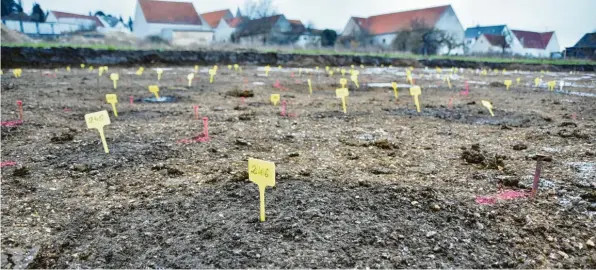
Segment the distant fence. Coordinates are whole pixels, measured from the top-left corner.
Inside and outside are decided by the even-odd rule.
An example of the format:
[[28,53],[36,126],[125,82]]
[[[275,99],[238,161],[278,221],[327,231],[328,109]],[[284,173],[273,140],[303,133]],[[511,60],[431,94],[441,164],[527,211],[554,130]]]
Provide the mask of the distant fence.
[[58,35],[66,33],[73,32],[80,30],[80,26],[75,24],[57,23],[43,23],[26,21],[12,20],[2,20],[2,23],[6,25],[9,29],[30,35]]

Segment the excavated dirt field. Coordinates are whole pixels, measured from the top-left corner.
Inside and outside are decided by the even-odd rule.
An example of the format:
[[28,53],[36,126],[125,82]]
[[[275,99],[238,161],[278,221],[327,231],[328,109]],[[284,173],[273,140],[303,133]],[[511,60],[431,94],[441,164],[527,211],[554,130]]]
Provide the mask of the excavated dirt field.
[[[262,67],[244,67],[243,73],[236,73],[221,65],[213,84],[209,84],[206,66],[201,68],[192,88],[187,87],[186,77],[193,67],[165,67],[161,82],[149,67],[142,76],[135,75],[136,69],[109,68],[120,75],[118,89],[114,91],[108,73],[98,79],[97,70],[23,70],[22,78],[14,78],[8,69],[2,76],[1,122],[18,120],[17,99],[23,102],[24,124],[2,127],[1,268],[449,268],[596,268],[596,73],[509,72],[483,76],[469,70],[452,74],[452,89],[440,78],[434,69],[414,69],[414,79],[422,88],[420,114],[406,88],[404,68],[366,67],[361,70],[359,90],[351,82],[346,115],[334,93],[339,84],[339,71],[331,78],[322,74],[274,67],[267,78]],[[265,159],[276,163],[276,187],[266,189],[266,222],[260,223],[258,186],[248,181],[247,158]],[[110,153],[104,154],[98,131],[87,128],[83,115],[108,109],[112,124],[104,128]],[[543,163],[539,194],[534,198],[525,196],[531,187],[538,153],[552,157]],[[193,106],[198,104],[200,117],[209,117],[209,142],[183,143],[203,132],[203,121],[195,119]],[[142,102],[152,96],[146,86],[159,83],[161,96],[175,97],[172,103]],[[281,107],[270,104],[269,96],[278,92],[287,103],[287,116],[280,115]],[[547,91],[546,81],[565,79],[564,93]],[[105,99],[106,93],[116,93],[119,98],[117,119]],[[493,102],[494,118],[481,104],[481,99]],[[394,98],[391,81],[398,82],[399,99]],[[314,92],[309,96],[306,78],[312,78]],[[509,92],[502,84],[505,79],[515,80]],[[534,77],[544,76],[542,85],[534,87]],[[469,95],[463,95],[465,80],[469,85]]]

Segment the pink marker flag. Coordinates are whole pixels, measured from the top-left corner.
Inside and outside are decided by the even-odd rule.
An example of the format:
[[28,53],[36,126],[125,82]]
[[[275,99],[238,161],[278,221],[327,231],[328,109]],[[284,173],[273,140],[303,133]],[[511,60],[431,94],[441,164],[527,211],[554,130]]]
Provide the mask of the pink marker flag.
[[194,105],[193,107],[195,115],[195,119],[198,120],[199,120],[199,116],[198,111],[199,107],[198,105]]
[[241,101],[244,106],[245,103],[245,97],[241,97]]
[[5,161],[0,163],[0,168],[3,167],[8,166],[12,166],[16,165],[16,162],[12,161]]
[[452,106],[453,96],[449,99],[448,108],[451,109],[452,109]]
[[134,97],[132,96],[129,97],[130,101],[130,105],[134,105],[133,104]]
[[287,104],[286,100],[284,100],[282,101],[281,114],[282,116],[286,116],[286,104]]

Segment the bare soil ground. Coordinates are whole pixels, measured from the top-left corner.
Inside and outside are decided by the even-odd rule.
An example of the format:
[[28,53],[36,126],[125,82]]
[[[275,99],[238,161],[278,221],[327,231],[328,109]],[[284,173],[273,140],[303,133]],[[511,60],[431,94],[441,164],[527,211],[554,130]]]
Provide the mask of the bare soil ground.
[[[107,73],[98,79],[96,71],[80,70],[44,70],[25,69],[21,78],[14,78],[6,69],[2,79],[2,122],[18,119],[16,100],[24,101],[24,124],[14,127],[2,127],[2,162],[15,161],[16,165],[2,167],[1,268],[401,268],[596,268],[596,221],[596,97],[548,91],[545,83],[535,88],[533,78],[544,75],[543,82],[564,79],[567,84],[563,90],[596,95],[596,73],[510,72],[480,76],[474,71],[457,72],[451,77],[452,90],[434,70],[415,69],[412,74],[422,89],[422,112],[418,114],[405,86],[404,68],[362,68],[359,90],[351,83],[347,115],[341,111],[341,101],[334,96],[340,76],[337,71],[332,78],[311,70],[310,75],[295,69],[272,69],[270,77],[264,77],[263,67],[245,67],[241,74],[221,66],[213,84],[209,84],[206,68],[202,66],[193,87],[187,87],[186,75],[194,70],[190,67],[166,67],[161,81],[157,81],[155,71],[148,68],[142,76],[135,76],[135,69],[109,68],[120,75],[118,90],[113,90]],[[247,158],[257,158],[275,162],[277,169],[276,187],[266,190],[267,222],[258,222],[258,186],[248,181]],[[492,204],[478,203],[505,190],[529,191],[536,164],[534,154],[547,154],[553,159],[544,163],[539,192],[535,198],[498,199]],[[104,154],[97,130],[86,129],[84,114],[108,109],[112,123],[104,128],[111,153]],[[202,133],[202,121],[194,118],[193,105],[199,105],[200,116],[209,118],[209,142],[179,143]],[[175,97],[174,103],[146,103],[143,98],[151,97],[147,85],[160,84],[160,95]],[[280,107],[268,102],[272,93],[280,93],[291,116],[280,116]],[[117,119],[105,99],[106,93],[116,93],[119,98]],[[492,118],[480,101],[491,100],[496,115]],[[398,100],[393,97],[392,81],[400,83]],[[501,85],[506,78],[515,80],[509,92]],[[312,78],[314,94],[308,95],[307,78]],[[469,85],[469,95],[461,95],[466,80]],[[275,89],[276,80],[285,90]]]

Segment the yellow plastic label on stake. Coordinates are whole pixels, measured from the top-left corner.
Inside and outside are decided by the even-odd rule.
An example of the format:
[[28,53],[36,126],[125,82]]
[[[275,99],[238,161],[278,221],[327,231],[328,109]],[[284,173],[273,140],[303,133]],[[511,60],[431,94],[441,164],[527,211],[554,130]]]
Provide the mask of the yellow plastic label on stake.
[[85,64],[80,64],[80,66],[83,70],[85,68]]
[[270,66],[268,65],[264,68],[265,72],[265,76],[268,76],[268,74],[270,70]]
[[248,168],[249,180],[254,183],[258,185],[259,189],[260,197],[260,221],[264,222],[266,218],[265,215],[265,190],[267,186],[275,187],[275,164],[272,162],[249,158],[248,161]]
[[318,71],[319,70],[319,66],[317,66],[314,68]]
[[163,69],[159,68],[155,70],[157,71],[156,72],[158,76],[158,81],[162,80],[161,79],[161,76],[163,72]]
[[352,74],[350,78],[351,78],[352,82],[353,81],[357,88],[359,88],[358,77],[357,75]]
[[451,85],[449,76],[446,76],[446,80],[448,84],[449,89],[453,88],[452,87],[452,85]]
[[100,134],[101,139],[105,153],[109,153],[109,151],[107,143],[105,137],[103,127],[110,124],[110,120],[108,112],[105,110],[102,111],[88,114],[85,115],[85,120],[88,128],[91,129],[97,129]]
[[347,79],[343,78],[340,79],[341,88],[345,88],[345,87],[347,83]]
[[516,83],[519,84],[521,80],[522,79],[518,77],[516,80]]
[[69,73],[71,71],[71,67],[69,66],[67,66],[66,69]]
[[88,68],[90,72],[94,70],[94,67],[93,66],[89,66],[89,68]]
[[188,87],[191,87],[192,85],[192,81],[194,78],[194,73],[191,73],[187,75],[188,83]]
[[270,100],[273,104],[275,107],[277,104],[280,100],[280,94],[271,94],[270,99]]
[[341,69],[340,71],[343,77],[344,75],[345,77],[346,70],[345,69]]
[[218,66],[216,65],[214,65],[213,68],[216,72],[218,70]]
[[309,92],[311,96],[312,94],[312,86],[311,79],[307,79],[307,81],[309,88]]
[[492,105],[489,101],[485,100],[482,100],[481,102],[483,106],[487,108],[492,117],[494,117],[494,114],[492,110],[493,106]]
[[540,84],[542,80],[540,79],[542,78],[537,78],[539,77],[535,78],[534,83],[535,81],[535,87],[538,87]]
[[341,98],[342,102],[342,107],[344,114],[347,114],[347,110],[346,97],[350,96],[349,95],[349,90],[346,88],[339,88],[341,89],[336,89],[336,97]]
[[394,91],[395,100],[396,99],[398,99],[398,93],[397,86],[398,86],[396,82],[392,82],[391,85]]
[[13,69],[13,74],[15,78],[18,78],[22,76],[22,69],[18,68],[19,69]]
[[[101,65],[98,69],[98,76],[102,77],[101,76],[103,75],[104,69]],[[93,67],[90,67],[90,71],[92,68]]]
[[228,65],[227,67],[229,71],[230,70],[232,69],[232,65]]
[[200,66],[196,65],[194,67],[194,72],[197,73],[198,73],[199,69],[199,67]]
[[420,108],[419,97],[421,94],[421,90],[420,86],[414,86],[410,88],[410,95],[415,97],[414,98],[415,104],[417,108],[417,112],[420,112]]
[[554,81],[549,81],[548,84],[548,88],[549,90],[554,91],[554,90],[556,86],[556,80],[552,80]]
[[327,66],[325,68],[327,72],[331,69],[329,68],[331,67]]
[[159,87],[156,85],[151,85],[148,87],[149,91],[149,92],[153,93],[155,95],[156,99],[159,99]]
[[442,69],[440,67],[436,67],[437,74],[438,73],[442,73]]
[[118,117],[118,113],[115,104],[118,103],[117,95],[115,94],[106,94],[106,99],[107,103],[111,104],[112,106],[113,112],[115,117]]
[[118,88],[117,87],[117,82],[119,79],[119,75],[115,73],[113,73],[110,75],[110,79],[113,81],[114,89]]
[[506,85],[506,90],[509,90],[511,85],[512,85],[512,80],[505,80],[504,83],[505,87]]
[[144,71],[144,67],[138,67],[140,68],[136,71],[136,75],[138,76],[141,76],[142,75]]
[[239,65],[238,64],[234,64],[233,66],[235,71],[237,72],[239,67]]
[[362,65],[361,63],[360,68],[363,69],[364,67],[363,63]]
[[334,71],[333,70],[329,70],[328,73],[330,77],[332,77],[334,73]]
[[213,83],[214,77],[216,74],[216,69],[211,69],[209,70],[210,78],[210,83]]
[[280,71],[282,69],[282,65],[279,65],[278,68]]

